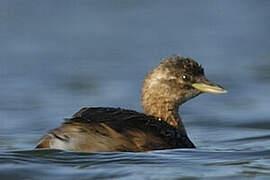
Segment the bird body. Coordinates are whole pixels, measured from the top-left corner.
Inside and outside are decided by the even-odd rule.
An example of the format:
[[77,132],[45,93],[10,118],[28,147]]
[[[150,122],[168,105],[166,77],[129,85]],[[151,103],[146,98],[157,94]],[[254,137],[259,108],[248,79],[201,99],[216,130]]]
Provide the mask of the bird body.
[[66,120],[61,127],[48,132],[48,133],[41,141],[36,148],[44,148],[53,147],[57,149],[64,149],[74,151],[104,151],[102,152],[111,151],[145,151],[162,149],[183,148],[193,148],[195,147],[186,135],[186,134],[165,122],[154,117],[145,115],[145,114],[134,111],[117,108],[104,108],[99,107],[95,108],[83,108],[75,114],[71,118]]
[[38,143],[36,148],[49,148],[76,151],[91,152],[133,151],[134,152],[155,150],[181,148],[195,148],[194,144],[189,139],[182,121],[179,115],[178,110],[179,106],[188,100],[202,93],[226,93],[225,89],[218,85],[213,83],[206,79],[203,68],[198,63],[191,59],[179,56],[174,56],[165,59],[146,76],[142,90],[142,105],[144,113],[140,113],[132,110],[127,110],[119,108],[97,107],[83,108],[68,119],[59,127],[48,132]]

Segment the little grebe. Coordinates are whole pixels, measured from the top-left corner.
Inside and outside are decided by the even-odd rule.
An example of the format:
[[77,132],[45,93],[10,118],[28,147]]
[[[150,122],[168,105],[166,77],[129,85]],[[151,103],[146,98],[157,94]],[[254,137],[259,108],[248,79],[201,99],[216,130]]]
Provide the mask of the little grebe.
[[76,113],[69,119],[68,119],[59,127],[48,132],[38,143],[36,148],[47,148],[87,152],[130,151],[143,151],[167,149],[178,148],[195,148],[194,144],[189,140],[185,129],[178,112],[179,106],[188,100],[202,93],[226,93],[227,91],[219,85],[212,83],[204,77],[204,70],[198,63],[191,59],[179,56],[173,57],[165,58],[153,71],[149,73],[144,81],[144,85],[142,89],[142,105],[145,114],[134,111],[117,108],[98,107],[90,108],[83,108]]

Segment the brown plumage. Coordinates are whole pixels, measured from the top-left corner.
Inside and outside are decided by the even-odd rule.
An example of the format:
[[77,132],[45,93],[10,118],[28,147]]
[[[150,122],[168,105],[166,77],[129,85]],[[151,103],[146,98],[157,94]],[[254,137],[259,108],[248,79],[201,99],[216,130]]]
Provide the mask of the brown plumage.
[[195,148],[194,144],[189,139],[178,112],[178,108],[181,104],[203,92],[216,93],[225,93],[226,91],[221,87],[208,81],[205,77],[203,68],[198,63],[191,59],[178,56],[173,57],[166,58],[151,72],[146,77],[142,91],[142,105],[145,114],[134,111],[117,108],[83,108],[72,116],[72,118],[68,119],[58,128],[51,130],[41,139],[36,148],[51,148],[75,151],[94,152],[100,151],[104,152],[113,151],[143,151],[178,148]]

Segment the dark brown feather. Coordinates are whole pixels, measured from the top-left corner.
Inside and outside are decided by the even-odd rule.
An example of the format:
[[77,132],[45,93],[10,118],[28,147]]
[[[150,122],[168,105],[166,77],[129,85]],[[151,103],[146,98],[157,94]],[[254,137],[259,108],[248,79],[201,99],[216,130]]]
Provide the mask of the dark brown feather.
[[[160,138],[160,143],[168,146],[167,148],[181,148],[185,147],[189,148],[193,148],[195,147],[188,137],[183,132],[172,126],[168,124],[164,121],[160,119],[140,113],[135,111],[118,108],[106,108],[99,107],[95,108],[82,108],[81,110],[74,114],[72,118],[67,120],[65,123],[69,124],[74,122],[83,123],[103,123],[105,124],[119,133],[129,136],[129,131],[150,134],[153,136]],[[146,144],[142,146],[148,146]]]
[[[159,119],[135,111],[118,108],[104,108],[99,107],[95,108],[83,108],[72,116],[72,118],[66,120],[62,126],[49,132],[37,146],[36,148],[53,148],[52,137],[62,142],[65,146],[71,148],[63,148],[63,149],[92,152],[97,151],[145,151],[162,149],[183,148],[195,148],[194,144],[189,139],[186,135],[176,128]],[[76,142],[79,143],[74,144],[68,139],[77,138]],[[79,135],[79,133],[83,138],[82,140]],[[95,141],[99,141],[98,145]],[[88,142],[89,141],[86,139],[93,140]]]

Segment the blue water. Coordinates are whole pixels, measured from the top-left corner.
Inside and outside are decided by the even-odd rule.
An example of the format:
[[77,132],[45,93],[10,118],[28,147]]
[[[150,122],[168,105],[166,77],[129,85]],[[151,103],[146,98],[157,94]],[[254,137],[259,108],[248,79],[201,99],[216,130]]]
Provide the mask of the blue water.
[[[270,1],[234,0],[222,1],[147,1],[139,0],[135,1],[123,0],[114,1],[96,0],[87,1],[57,0],[36,1],[0,0],[0,179],[32,179],[162,179],[270,179],[270,113],[269,109],[270,75]],[[144,76],[159,63],[162,57],[168,56],[178,54],[193,58],[203,65],[208,79],[218,83],[230,91],[224,95],[203,94],[186,103],[179,109],[190,137],[198,148],[194,150],[183,150],[179,149],[138,153],[82,153],[47,150],[32,150],[41,136],[47,131],[60,125],[64,118],[69,117],[83,106],[105,106],[120,107],[142,111],[140,104],[140,90]]]

